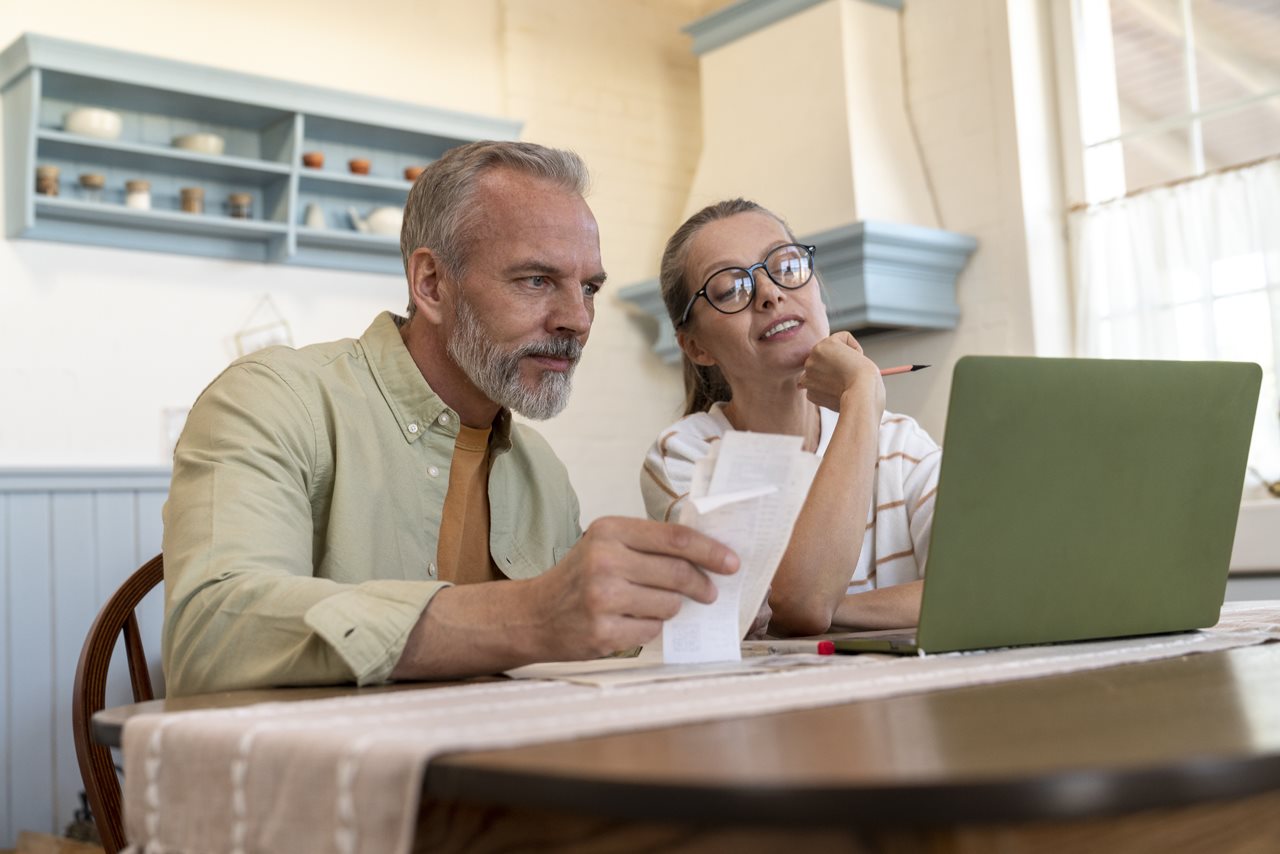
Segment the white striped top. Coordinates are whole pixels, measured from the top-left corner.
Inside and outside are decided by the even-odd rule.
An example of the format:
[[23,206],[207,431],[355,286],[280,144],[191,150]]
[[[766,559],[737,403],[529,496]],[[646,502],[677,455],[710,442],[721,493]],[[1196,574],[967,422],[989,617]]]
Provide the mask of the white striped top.
[[[852,570],[848,592],[852,593],[904,583],[922,578],[927,557],[942,450],[912,417],[886,412],[882,416],[878,439],[878,457],[871,504],[865,521],[866,531],[857,566]],[[687,416],[662,432],[647,454],[641,473],[641,488],[649,517],[664,521],[678,517],[678,509],[689,490],[695,463],[709,452],[711,444],[733,429],[723,412],[724,404],[717,403],[708,411]],[[825,408],[821,410],[821,433],[817,455],[825,454],[839,414]]]

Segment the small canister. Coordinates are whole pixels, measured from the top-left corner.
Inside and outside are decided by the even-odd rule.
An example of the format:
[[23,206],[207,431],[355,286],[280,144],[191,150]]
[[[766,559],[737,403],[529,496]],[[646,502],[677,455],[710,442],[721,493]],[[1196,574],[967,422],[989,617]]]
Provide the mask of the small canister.
[[150,182],[145,180],[136,179],[125,182],[125,205],[130,208],[141,210],[149,210],[151,205]]
[[202,214],[204,211],[204,189],[200,187],[184,187],[180,189],[180,209],[184,212],[195,214]]
[[238,192],[229,194],[227,200],[230,216],[234,218],[251,218],[252,214],[252,195],[249,193]]
[[83,198],[87,201],[96,202],[101,201],[103,188],[105,187],[105,176],[99,173],[84,173],[79,176],[80,191]]
[[36,167],[36,192],[41,195],[54,196],[59,196],[59,179],[60,171],[59,167],[46,165]]

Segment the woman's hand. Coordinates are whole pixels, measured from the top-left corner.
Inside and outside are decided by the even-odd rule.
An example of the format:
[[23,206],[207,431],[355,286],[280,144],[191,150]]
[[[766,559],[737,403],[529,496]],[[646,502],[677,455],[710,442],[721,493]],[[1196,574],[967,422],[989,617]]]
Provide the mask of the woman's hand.
[[833,334],[817,343],[807,358],[799,384],[805,391],[812,402],[829,409],[840,412],[843,403],[872,407],[877,421],[885,406],[885,390],[878,367],[866,356],[856,339],[846,330]]
[[745,639],[750,640],[757,640],[766,638],[768,629],[772,616],[772,609],[769,602],[769,595],[772,591],[771,586],[767,592],[761,607],[747,632]]

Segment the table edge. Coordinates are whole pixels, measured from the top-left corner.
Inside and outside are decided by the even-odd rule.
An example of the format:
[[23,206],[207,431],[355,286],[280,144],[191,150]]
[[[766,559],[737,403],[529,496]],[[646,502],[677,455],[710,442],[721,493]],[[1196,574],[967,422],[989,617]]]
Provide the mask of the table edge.
[[1056,773],[918,782],[800,786],[777,786],[766,783],[729,786],[603,780],[454,765],[447,754],[432,761],[425,772],[423,792],[424,799],[519,808],[534,808],[621,818],[708,824],[743,823],[768,826],[893,827],[1091,818],[1240,798],[1280,789],[1280,753],[1246,757],[1196,757],[1171,765],[1118,769],[1067,769]]

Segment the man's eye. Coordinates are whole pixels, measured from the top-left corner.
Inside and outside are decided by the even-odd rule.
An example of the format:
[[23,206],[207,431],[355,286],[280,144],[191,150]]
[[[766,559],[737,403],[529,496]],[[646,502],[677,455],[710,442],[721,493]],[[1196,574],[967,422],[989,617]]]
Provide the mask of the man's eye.
[[548,277],[541,275],[534,275],[525,278],[525,281],[529,283],[532,287],[539,288],[545,287],[548,283]]
[[593,283],[583,283],[583,293],[588,298],[593,298],[599,291],[601,287],[599,284]]

